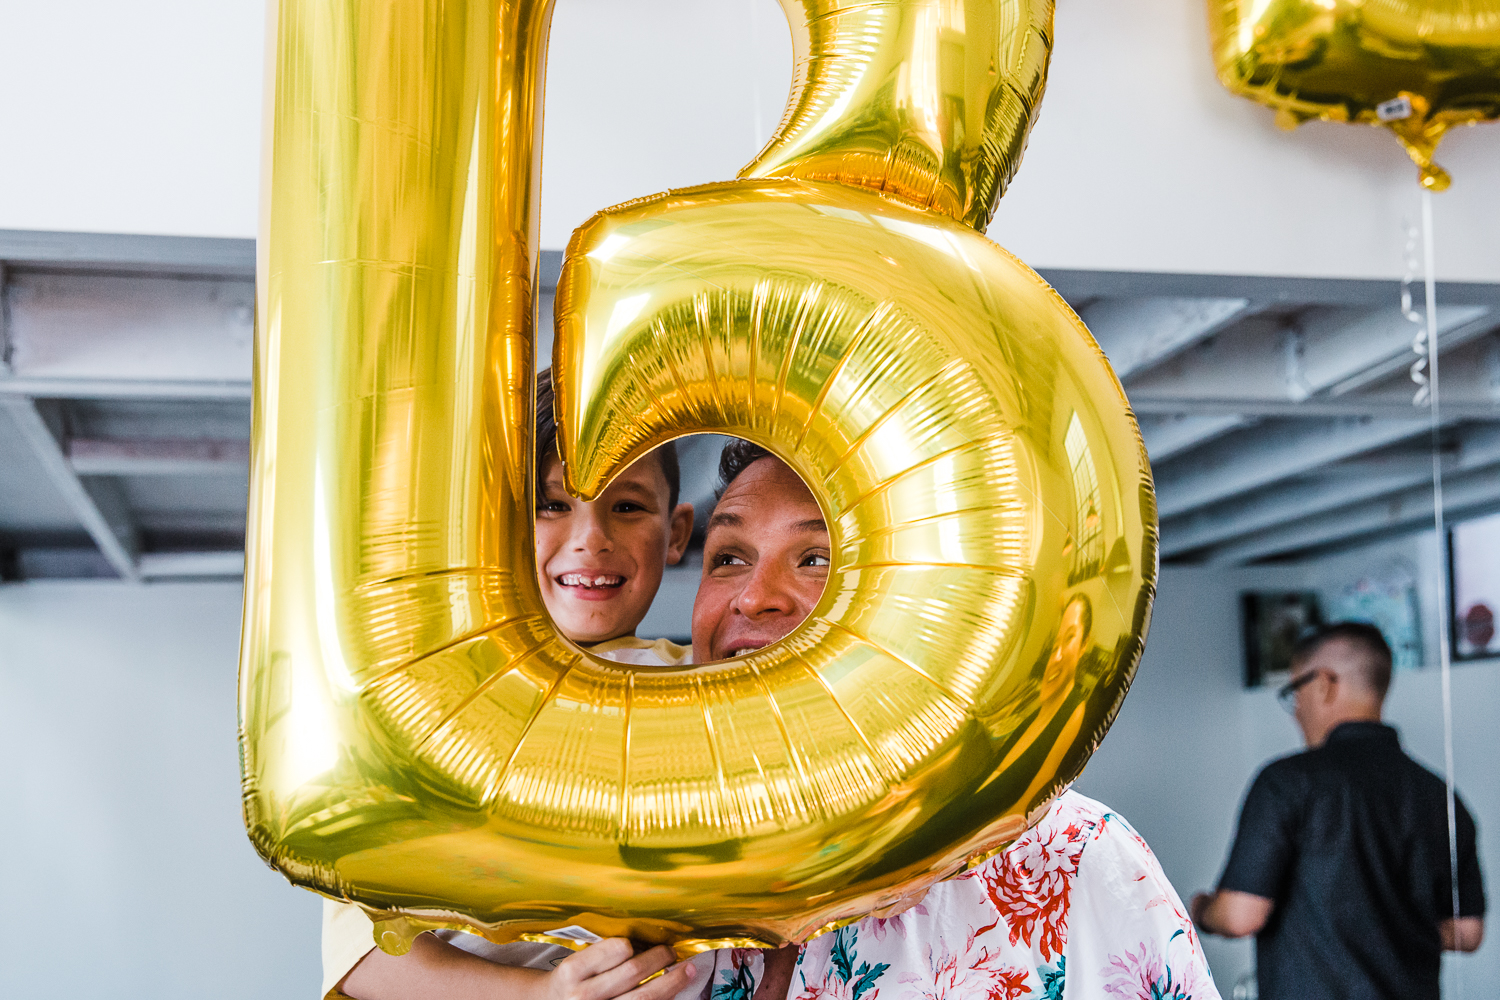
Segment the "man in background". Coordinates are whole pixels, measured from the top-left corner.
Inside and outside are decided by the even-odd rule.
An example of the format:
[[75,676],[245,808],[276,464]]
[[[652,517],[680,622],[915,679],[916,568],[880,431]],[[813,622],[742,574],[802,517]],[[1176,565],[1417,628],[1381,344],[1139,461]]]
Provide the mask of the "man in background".
[[1236,837],[1217,891],[1194,897],[1191,914],[1201,931],[1231,937],[1255,935],[1260,1000],[1343,998],[1438,999],[1441,952],[1477,950],[1483,935],[1484,894],[1476,849],[1476,826],[1462,802],[1455,800],[1458,869],[1456,913],[1445,783],[1403,752],[1396,730],[1380,721],[1391,678],[1391,651],[1377,629],[1366,624],[1338,623],[1313,634],[1294,650],[1292,676],[1277,696],[1294,715],[1308,750],[1270,763],[1258,774],[1245,799]]

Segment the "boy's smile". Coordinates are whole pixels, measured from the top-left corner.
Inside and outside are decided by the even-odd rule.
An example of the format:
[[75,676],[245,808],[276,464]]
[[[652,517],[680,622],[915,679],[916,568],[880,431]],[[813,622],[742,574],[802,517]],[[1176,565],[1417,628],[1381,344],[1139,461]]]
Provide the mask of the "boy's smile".
[[574,595],[586,599],[606,599],[611,595],[594,591],[615,590],[621,587],[626,580],[623,576],[612,574],[564,573],[556,577],[556,582],[562,587],[577,588],[580,592]]

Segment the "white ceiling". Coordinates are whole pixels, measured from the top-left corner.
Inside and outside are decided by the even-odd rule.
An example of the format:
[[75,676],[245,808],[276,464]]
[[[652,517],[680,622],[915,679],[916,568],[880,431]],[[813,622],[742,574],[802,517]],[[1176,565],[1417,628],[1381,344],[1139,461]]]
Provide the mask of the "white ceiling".
[[[0,568],[5,577],[122,576],[139,579],[239,575],[246,505],[254,251],[252,241],[0,231],[4,327],[0,328]],[[1120,374],[1138,415],[1157,480],[1165,560],[1237,564],[1303,555],[1431,523],[1429,410],[1413,406],[1409,368],[1414,324],[1400,313],[1397,282],[1078,271],[1043,271],[1087,322]],[[1454,283],[1439,288],[1443,389],[1441,448],[1450,517],[1500,506],[1500,286]],[[704,509],[710,504],[717,444],[703,439],[684,447],[684,495]],[[543,260],[544,284],[555,282],[561,254],[548,251]]]

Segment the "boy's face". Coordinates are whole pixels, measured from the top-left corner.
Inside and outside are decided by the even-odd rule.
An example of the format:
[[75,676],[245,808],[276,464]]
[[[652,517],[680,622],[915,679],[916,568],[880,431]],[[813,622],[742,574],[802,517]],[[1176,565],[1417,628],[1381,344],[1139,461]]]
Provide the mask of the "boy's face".
[[536,558],[541,592],[550,616],[566,637],[583,645],[632,634],[648,610],[660,585],[664,565],[680,562],[692,531],[693,507],[684,503],[669,511],[669,489],[659,461],[649,456],[619,475],[596,501],[585,502],[569,495],[564,488],[561,463],[552,457],[545,465],[536,514]]

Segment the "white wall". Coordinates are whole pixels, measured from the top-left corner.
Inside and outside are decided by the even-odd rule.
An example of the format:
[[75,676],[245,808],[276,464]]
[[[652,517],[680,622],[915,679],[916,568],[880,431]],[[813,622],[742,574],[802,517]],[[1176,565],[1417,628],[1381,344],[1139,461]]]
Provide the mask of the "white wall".
[[149,0],[126,4],[97,0],[51,0],[43,4],[15,0],[0,5],[0,91],[6,94],[5,156],[0,157],[0,228],[242,237],[255,235],[259,186],[264,10],[261,0]]
[[236,726],[236,682],[241,588],[236,584],[130,586],[109,582],[40,583],[0,585],[0,886],[0,996],[19,999],[61,995],[133,1000],[188,1000],[205,996],[286,1000],[318,997],[320,904],[316,896],[291,886],[258,859],[245,834],[240,812]]
[[[989,235],[1036,267],[1339,277],[1399,277],[1403,271],[1401,218],[1416,211],[1415,171],[1391,136],[1372,128],[1313,123],[1290,135],[1274,128],[1269,111],[1226,94],[1212,76],[1203,0],[1072,0],[1059,6],[1051,82],[1024,166]],[[260,0],[200,4],[155,0],[123,6],[96,0],[7,5],[0,40],[0,91],[25,98],[7,102],[6,155],[0,161],[0,228],[238,236],[254,236],[257,224],[263,13]],[[543,196],[543,247],[561,249],[572,228],[603,206],[665,188],[728,178],[749,160],[779,118],[790,75],[790,44],[782,13],[772,0],[559,0],[552,36]],[[1458,130],[1438,156],[1456,178],[1452,189],[1436,198],[1439,270],[1445,280],[1500,281],[1500,124]]]

